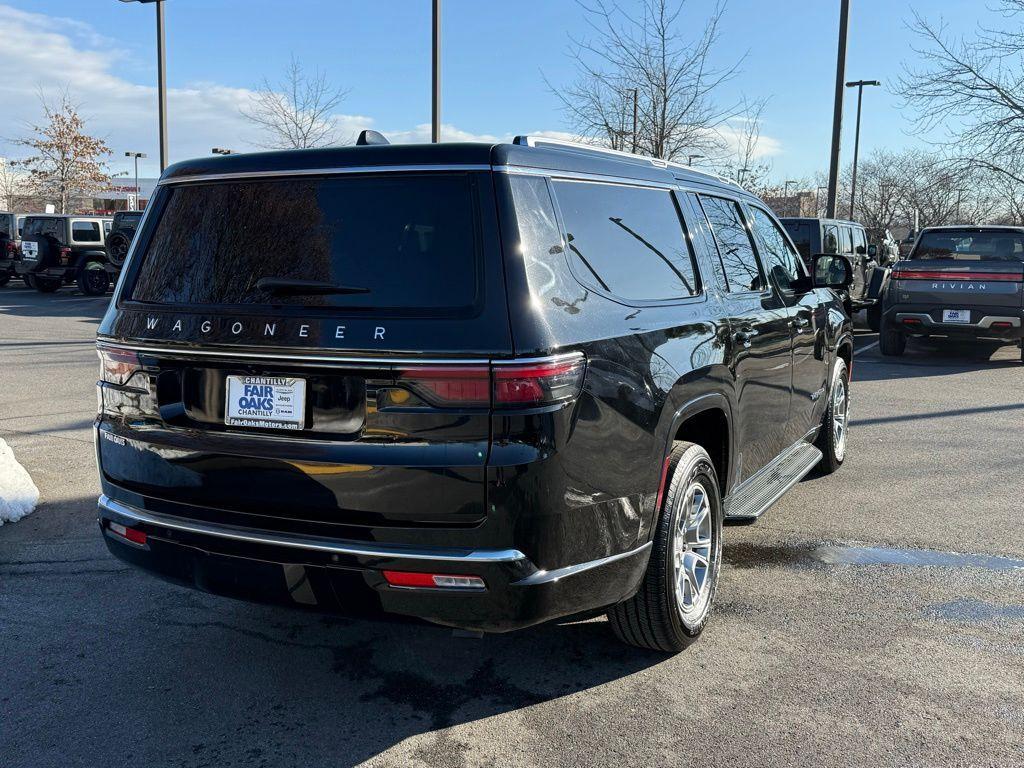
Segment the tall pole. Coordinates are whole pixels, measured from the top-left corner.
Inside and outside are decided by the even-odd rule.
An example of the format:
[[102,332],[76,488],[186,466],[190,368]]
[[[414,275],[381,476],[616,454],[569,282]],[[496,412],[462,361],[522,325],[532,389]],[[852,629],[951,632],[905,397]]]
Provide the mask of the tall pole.
[[157,0],[156,4],[157,38],[158,73],[158,104],[159,120],[160,168],[161,174],[168,164],[167,113],[166,104],[166,64],[165,57],[164,4],[163,0]]
[[632,88],[633,111],[632,134],[632,152],[635,154],[637,150],[637,138],[638,116],[638,88]]
[[134,157],[135,195],[135,209],[139,211],[139,206],[141,198],[139,187],[139,181],[138,166],[139,154],[135,153]]
[[855,144],[851,182],[850,205],[849,220],[854,220],[855,208],[858,158],[859,154],[859,139],[861,120],[861,113],[863,89],[863,81],[858,86],[857,110],[855,136]]
[[441,17],[441,0],[432,0],[432,137],[432,143],[440,143],[441,125]]
[[840,19],[834,106],[833,124],[826,218],[835,218],[838,202],[838,185],[841,135],[846,57],[850,0],[841,0]]

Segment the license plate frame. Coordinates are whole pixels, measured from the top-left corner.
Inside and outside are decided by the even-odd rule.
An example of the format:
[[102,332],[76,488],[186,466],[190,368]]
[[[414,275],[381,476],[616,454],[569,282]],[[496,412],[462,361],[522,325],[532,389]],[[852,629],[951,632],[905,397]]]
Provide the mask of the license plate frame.
[[21,246],[22,256],[25,260],[38,260],[39,244],[35,241],[23,241]]
[[951,324],[963,325],[971,323],[971,311],[968,309],[944,309],[942,312],[942,323]]
[[226,426],[265,429],[301,430],[305,428],[306,380],[298,377],[230,375],[225,378],[225,395],[224,422]]

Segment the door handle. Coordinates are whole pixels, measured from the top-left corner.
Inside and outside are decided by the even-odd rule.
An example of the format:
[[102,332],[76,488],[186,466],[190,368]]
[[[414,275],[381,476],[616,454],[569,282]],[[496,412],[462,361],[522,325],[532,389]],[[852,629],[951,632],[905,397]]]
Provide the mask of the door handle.
[[751,340],[759,334],[759,330],[752,328],[748,328],[736,332],[734,335],[735,340],[742,343],[744,348],[749,349],[751,346]]
[[791,326],[795,328],[797,333],[799,334],[803,333],[805,328],[809,325],[809,321],[806,317],[798,316],[791,321]]

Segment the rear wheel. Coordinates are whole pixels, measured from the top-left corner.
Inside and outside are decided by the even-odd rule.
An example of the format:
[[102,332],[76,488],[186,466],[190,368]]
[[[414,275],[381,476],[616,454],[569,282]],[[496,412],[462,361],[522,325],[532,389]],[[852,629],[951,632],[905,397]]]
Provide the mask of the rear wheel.
[[33,286],[39,293],[52,293],[57,291],[61,285],[61,280],[58,278],[44,277],[37,275],[32,275],[32,282]]
[[833,367],[828,404],[815,445],[821,450],[823,456],[817,467],[822,474],[831,474],[841,466],[845,458],[847,438],[850,396],[849,391],[849,377],[848,368],[844,359],[837,357]]
[[708,622],[717,588],[721,562],[722,502],[716,474],[708,453],[700,446],[682,441],[676,442],[670,455],[667,486],[648,565],[642,584],[634,596],[612,608],[608,614],[611,627],[618,638],[631,645],[666,652],[679,652],[697,638]]
[[101,262],[90,262],[80,269],[77,276],[77,285],[83,294],[91,296],[97,296],[105,294],[110,285],[110,276]]
[[901,356],[905,351],[907,340],[904,334],[898,330],[894,329],[891,324],[883,317],[880,327],[879,345],[882,355],[889,356]]

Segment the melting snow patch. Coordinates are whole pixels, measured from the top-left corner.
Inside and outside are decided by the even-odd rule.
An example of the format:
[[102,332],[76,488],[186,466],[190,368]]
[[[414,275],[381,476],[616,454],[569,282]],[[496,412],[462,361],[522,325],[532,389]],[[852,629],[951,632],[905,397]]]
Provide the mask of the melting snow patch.
[[40,494],[26,469],[19,464],[7,442],[0,438],[0,524],[17,521],[31,513],[39,501]]

